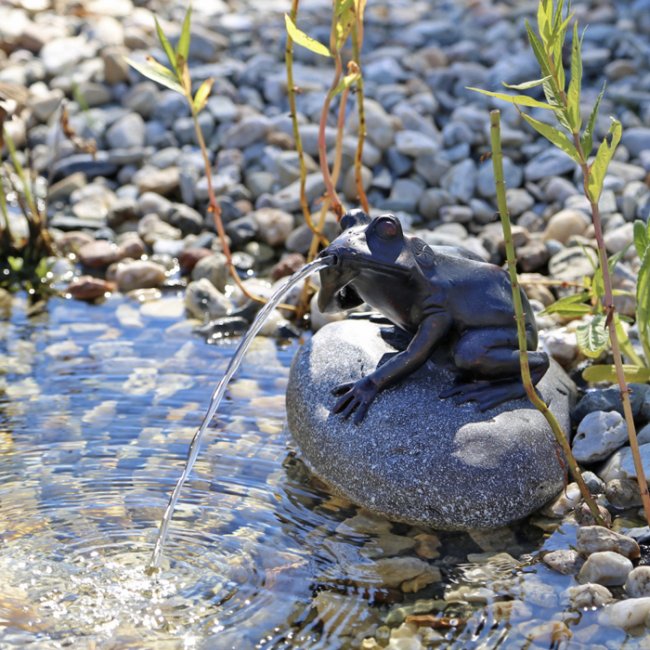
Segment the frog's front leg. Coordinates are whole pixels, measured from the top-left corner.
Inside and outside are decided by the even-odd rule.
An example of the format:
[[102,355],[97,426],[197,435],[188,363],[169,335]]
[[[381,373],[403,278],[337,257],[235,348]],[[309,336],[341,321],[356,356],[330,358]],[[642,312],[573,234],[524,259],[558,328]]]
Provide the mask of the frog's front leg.
[[421,323],[416,333],[405,350],[394,355],[385,363],[368,375],[357,381],[339,385],[332,392],[339,397],[332,410],[335,413],[340,413],[345,419],[354,413],[354,423],[359,424],[365,416],[370,405],[380,391],[387,387],[408,376],[425,363],[438,343],[448,331],[451,325],[451,318],[446,313],[436,313],[425,318]]

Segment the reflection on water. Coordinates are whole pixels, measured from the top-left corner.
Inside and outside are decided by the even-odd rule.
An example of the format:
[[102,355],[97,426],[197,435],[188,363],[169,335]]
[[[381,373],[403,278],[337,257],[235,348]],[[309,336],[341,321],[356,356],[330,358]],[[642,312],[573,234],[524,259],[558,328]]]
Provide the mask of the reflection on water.
[[572,581],[528,560],[544,541],[539,528],[529,527],[499,533],[495,539],[448,534],[396,524],[357,510],[352,504],[328,493],[296,459],[284,429],[284,390],[295,345],[257,338],[232,383],[176,511],[160,572],[150,577],[145,572],[165,503],[184,463],[188,445],[204,413],[212,389],[225,368],[237,343],[208,346],[192,334],[192,323],[178,321],[179,297],[141,304],[116,297],[99,307],[53,299],[44,310],[29,315],[26,303],[17,300],[10,318],[0,323],[0,648],[206,648],[246,650],[257,648],[455,648],[588,647],[601,642],[613,647],[641,648],[639,638],[598,628],[594,612],[572,612],[562,594]]

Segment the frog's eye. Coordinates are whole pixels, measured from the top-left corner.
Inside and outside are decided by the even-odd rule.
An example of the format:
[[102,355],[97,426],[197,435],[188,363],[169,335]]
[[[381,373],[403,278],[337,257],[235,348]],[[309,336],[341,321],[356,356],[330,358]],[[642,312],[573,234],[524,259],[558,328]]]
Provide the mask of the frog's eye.
[[394,239],[399,233],[400,229],[396,219],[389,217],[382,217],[377,220],[375,228],[375,231],[380,238],[387,240]]

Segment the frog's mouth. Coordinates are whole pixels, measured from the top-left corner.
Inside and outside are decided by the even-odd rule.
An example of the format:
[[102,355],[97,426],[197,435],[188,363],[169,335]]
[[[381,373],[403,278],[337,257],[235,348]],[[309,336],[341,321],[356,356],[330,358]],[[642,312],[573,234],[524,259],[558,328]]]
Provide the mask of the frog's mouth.
[[358,271],[348,267],[344,269],[338,266],[331,266],[320,270],[321,286],[318,298],[318,306],[321,312],[331,312],[347,310],[362,304],[363,300],[350,284],[358,275]]

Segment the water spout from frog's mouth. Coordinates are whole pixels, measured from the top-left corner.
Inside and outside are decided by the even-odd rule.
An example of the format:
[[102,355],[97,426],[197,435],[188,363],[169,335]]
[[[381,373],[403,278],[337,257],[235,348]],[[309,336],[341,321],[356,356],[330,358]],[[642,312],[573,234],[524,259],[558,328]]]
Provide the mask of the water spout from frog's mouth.
[[315,272],[329,267],[333,261],[333,256],[325,254],[305,266],[297,272],[271,296],[265,306],[260,310],[230,361],[224,375],[212,394],[208,409],[190,444],[186,464],[183,471],[176,484],[162,518],[149,567],[147,572],[153,572],[159,568],[172,517],[183,486],[189,476],[198,456],[203,437],[218,408],[229,382],[239,367],[245,353],[256,335],[272,312],[293,287],[308,276]]

